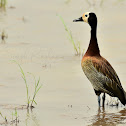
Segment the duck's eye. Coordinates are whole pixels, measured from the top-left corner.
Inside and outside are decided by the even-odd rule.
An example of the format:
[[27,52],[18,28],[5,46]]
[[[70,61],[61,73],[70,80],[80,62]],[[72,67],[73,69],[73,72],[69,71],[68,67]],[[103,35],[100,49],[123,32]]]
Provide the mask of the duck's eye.
[[85,15],[86,18],[88,15]]

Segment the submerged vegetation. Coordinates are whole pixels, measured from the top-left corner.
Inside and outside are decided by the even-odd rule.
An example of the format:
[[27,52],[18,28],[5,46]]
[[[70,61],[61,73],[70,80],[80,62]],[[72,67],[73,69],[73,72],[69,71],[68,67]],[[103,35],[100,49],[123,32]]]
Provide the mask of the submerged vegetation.
[[31,73],[27,72],[27,73],[32,75],[34,79],[34,91],[32,99],[31,98],[29,94],[29,86],[27,82],[26,76],[21,66],[18,62],[14,61],[18,66],[19,66],[22,77],[24,81],[26,87],[27,101],[27,110],[30,106],[31,109],[34,108],[33,104],[34,102],[37,106],[37,102],[35,100],[37,94],[40,89],[41,89],[42,85],[40,85],[40,76],[38,80],[36,80],[36,77]]
[[60,15],[58,15],[60,19],[64,26],[65,30],[67,33],[68,37],[67,37],[70,42],[71,42],[73,46],[75,51],[75,55],[81,56],[79,55],[83,54],[84,49],[81,53],[81,51],[80,42],[75,42],[75,40],[74,40],[71,32],[66,25],[63,19]]
[[17,112],[17,110],[16,107],[14,112],[12,112],[12,119],[10,120],[6,118],[8,117],[4,116],[0,111],[0,115],[4,121],[3,123],[0,123],[0,125],[4,125],[3,124],[7,125],[7,124],[11,125],[15,124],[16,126],[19,122],[19,118]]

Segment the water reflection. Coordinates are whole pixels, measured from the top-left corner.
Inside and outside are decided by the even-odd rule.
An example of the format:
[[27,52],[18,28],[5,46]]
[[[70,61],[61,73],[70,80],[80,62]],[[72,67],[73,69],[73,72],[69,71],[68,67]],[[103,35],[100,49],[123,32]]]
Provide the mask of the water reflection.
[[[106,125],[110,125],[115,126],[118,124],[126,124],[126,109],[124,109],[116,113],[110,113],[106,112],[104,108],[102,108],[98,109],[98,111],[97,115],[95,115],[91,121],[93,122],[90,126]],[[112,110],[112,107],[111,108]]]
[[36,126],[40,126],[39,123],[39,121],[36,114],[33,110],[34,109],[31,110],[27,109],[26,117],[25,121],[25,125],[28,126],[32,123]]

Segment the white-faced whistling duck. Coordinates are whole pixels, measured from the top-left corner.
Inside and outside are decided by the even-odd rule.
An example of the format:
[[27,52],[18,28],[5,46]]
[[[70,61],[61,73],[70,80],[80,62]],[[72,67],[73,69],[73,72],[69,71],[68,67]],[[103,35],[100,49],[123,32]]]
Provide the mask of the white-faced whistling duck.
[[98,46],[96,33],[97,27],[97,18],[95,14],[96,13],[94,13],[87,12],[83,14],[83,16],[77,19],[73,20],[73,22],[77,22],[79,21],[86,22],[90,25],[91,29],[91,36],[89,46],[85,54],[82,59],[81,64],[83,71],[91,83],[94,89],[95,93],[98,97],[98,103],[100,108],[100,94],[103,93],[103,98],[102,96],[103,102],[102,106],[104,107],[105,99],[105,93],[106,93],[113,97],[118,97],[118,98],[124,106],[126,103],[126,93],[121,85],[121,83],[115,71],[107,60],[100,55],[100,53],[99,46]]

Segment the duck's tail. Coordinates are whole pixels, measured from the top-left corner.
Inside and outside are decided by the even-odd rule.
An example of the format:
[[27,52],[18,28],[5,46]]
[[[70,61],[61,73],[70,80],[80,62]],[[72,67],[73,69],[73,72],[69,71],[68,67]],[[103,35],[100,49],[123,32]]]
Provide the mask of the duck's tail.
[[126,92],[124,90],[120,90],[120,93],[119,91],[117,96],[121,103],[125,106],[126,104]]
[[125,102],[125,106],[126,104],[126,92],[124,90]]

